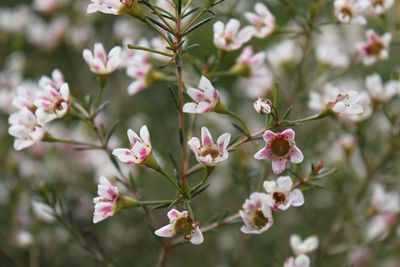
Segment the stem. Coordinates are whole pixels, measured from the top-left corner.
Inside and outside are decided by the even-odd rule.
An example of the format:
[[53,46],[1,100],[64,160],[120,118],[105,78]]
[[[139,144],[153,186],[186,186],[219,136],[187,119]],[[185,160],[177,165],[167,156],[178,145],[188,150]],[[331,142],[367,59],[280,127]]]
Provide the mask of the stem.
[[235,119],[239,121],[243,127],[245,131],[247,136],[250,137],[251,135],[247,125],[238,115],[233,112],[229,110],[228,111],[228,115]]
[[158,54],[169,57],[173,57],[175,55],[168,53],[156,50],[146,47],[130,44],[128,44],[128,48],[133,49],[147,51],[149,52]]
[[169,204],[174,202],[174,200],[152,200],[150,201],[139,201],[137,202],[138,206],[151,206],[165,204]]
[[207,226],[201,228],[201,231],[204,233],[215,229],[223,225],[227,224],[231,224],[235,223],[236,220],[240,218],[240,217],[239,213],[236,213],[232,215],[228,217],[227,217],[221,221],[218,221]]
[[175,189],[179,191],[181,190],[177,182],[164,171],[164,170],[160,168],[156,170],[158,172],[164,176],[174,187]]

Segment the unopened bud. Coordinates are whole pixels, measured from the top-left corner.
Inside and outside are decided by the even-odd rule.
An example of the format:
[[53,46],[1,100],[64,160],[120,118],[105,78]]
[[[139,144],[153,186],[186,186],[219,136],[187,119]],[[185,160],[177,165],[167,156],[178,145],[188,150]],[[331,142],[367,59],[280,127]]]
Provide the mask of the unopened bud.
[[259,97],[253,104],[254,107],[257,113],[264,114],[269,114],[271,111],[272,102],[268,99],[266,99]]

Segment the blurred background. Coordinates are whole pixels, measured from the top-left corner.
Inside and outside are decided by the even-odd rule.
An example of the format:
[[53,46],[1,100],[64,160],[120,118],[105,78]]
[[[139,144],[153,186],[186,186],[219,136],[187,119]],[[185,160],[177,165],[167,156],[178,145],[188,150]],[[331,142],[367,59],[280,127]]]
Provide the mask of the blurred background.
[[[122,211],[110,219],[96,225],[92,223],[93,206],[92,198],[96,196],[97,180],[101,174],[111,179],[119,174],[103,151],[76,151],[72,146],[41,143],[19,153],[12,148],[13,139],[8,134],[8,115],[15,110],[11,104],[18,86],[34,86],[42,75],[50,76],[53,69],[60,69],[69,85],[73,96],[82,100],[86,95],[96,96],[99,89],[96,78],[82,58],[83,48],[92,49],[94,43],[101,42],[108,52],[113,46],[139,42],[141,38],[151,39],[156,36],[149,28],[127,16],[85,13],[89,0],[59,0],[45,1],[1,0],[0,7],[0,237],[0,266],[35,267],[100,266],[66,228],[70,226],[101,249],[116,266],[156,266],[161,243],[154,235],[151,224],[142,209]],[[312,257],[312,266],[327,267],[347,266],[400,267],[400,244],[397,211],[372,239],[368,237],[369,225],[377,213],[371,206],[372,184],[379,183],[392,192],[399,193],[399,151],[400,103],[398,94],[390,101],[380,104],[367,95],[365,107],[368,115],[350,120],[331,118],[295,127],[297,144],[305,156],[305,162],[290,169],[299,176],[307,176],[310,172],[312,163],[323,161],[326,169],[336,169],[336,173],[305,188],[305,205],[276,215],[273,227],[262,235],[245,235],[239,231],[240,224],[224,226],[205,235],[205,243],[200,246],[182,245],[169,252],[167,266],[283,266],[283,260],[292,255],[289,240],[293,232],[305,237],[317,234],[322,245]],[[216,77],[213,82],[227,105],[245,119],[253,133],[265,125],[265,117],[255,112],[252,105],[258,96],[278,99],[275,104],[282,115],[292,105],[291,119],[296,119],[315,114],[308,106],[310,91],[321,92],[325,84],[330,83],[346,88],[366,92],[365,77],[378,72],[384,81],[399,79],[400,55],[399,23],[400,5],[397,1],[385,16],[368,18],[368,26],[338,25],[333,15],[333,1],[272,1],[263,1],[277,19],[276,32],[264,39],[253,39],[250,43],[256,51],[264,51],[267,55],[270,72],[262,82],[241,77]],[[118,125],[110,143],[111,148],[128,146],[127,129],[138,131],[143,124],[148,126],[156,156],[169,172],[174,172],[170,157],[179,158],[179,139],[176,108],[167,83],[158,83],[135,95],[128,95],[127,87],[134,80],[121,68],[111,76],[104,94],[110,105],[96,118],[107,130],[118,120]],[[210,179],[210,186],[193,201],[193,208],[202,225],[206,225],[226,215],[237,212],[251,192],[257,191],[260,179],[275,179],[269,163],[254,160],[253,155],[264,144],[261,140],[247,144],[231,154],[229,161],[217,167]],[[217,50],[213,45],[212,22],[189,35],[189,44],[199,43],[200,47],[184,58],[186,84],[197,85],[203,65],[217,56]],[[373,28],[380,35],[388,31],[393,34],[389,59],[367,67],[358,60],[355,43],[364,41],[366,28]],[[124,167],[124,173],[130,172],[144,199],[170,199],[174,192],[158,174],[140,167]],[[194,117],[193,136],[200,136],[200,127],[207,126],[215,137],[229,131],[235,138],[242,134],[232,126],[230,117],[213,113]],[[51,123],[49,131],[56,136],[90,141],[96,138],[85,125],[73,119],[64,119]],[[62,225],[52,217],[35,192],[49,185],[68,211],[70,225]],[[255,1],[228,0],[214,9],[217,15],[213,21],[235,18],[246,24],[243,13],[254,9]],[[338,48],[348,60],[339,67],[317,53],[319,49],[332,50]],[[168,223],[165,208],[152,211],[157,228]],[[220,66],[220,70],[228,70],[241,52],[236,50],[226,56]],[[317,28],[313,31],[304,30],[298,20],[309,19],[312,13],[314,17],[311,23]],[[161,70],[167,75],[174,76],[173,66]],[[202,177],[200,173],[193,177],[193,184]],[[204,1],[193,1],[195,7]],[[190,166],[196,163],[192,156]],[[121,186],[121,192],[130,193]]]

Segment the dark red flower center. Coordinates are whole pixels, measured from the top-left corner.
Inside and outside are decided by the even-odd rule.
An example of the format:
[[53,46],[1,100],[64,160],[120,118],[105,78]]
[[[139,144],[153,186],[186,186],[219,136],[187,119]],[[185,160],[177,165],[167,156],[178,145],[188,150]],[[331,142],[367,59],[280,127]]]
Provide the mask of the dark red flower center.
[[290,142],[285,139],[281,138],[277,138],[277,139],[272,140],[270,145],[270,149],[273,154],[278,157],[283,157],[289,154],[291,147]]

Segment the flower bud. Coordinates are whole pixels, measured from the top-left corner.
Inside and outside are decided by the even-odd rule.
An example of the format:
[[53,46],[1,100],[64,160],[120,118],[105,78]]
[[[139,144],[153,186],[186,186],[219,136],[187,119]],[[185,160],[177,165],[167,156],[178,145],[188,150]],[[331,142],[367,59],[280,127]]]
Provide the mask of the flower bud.
[[254,108],[255,109],[257,113],[262,114],[268,114],[271,112],[271,108],[272,104],[270,100],[259,97],[253,104]]

